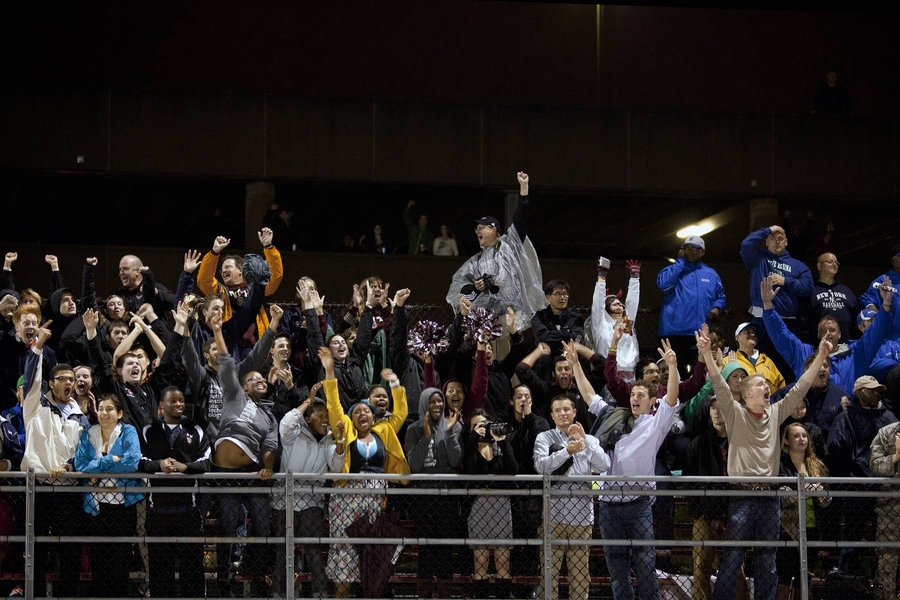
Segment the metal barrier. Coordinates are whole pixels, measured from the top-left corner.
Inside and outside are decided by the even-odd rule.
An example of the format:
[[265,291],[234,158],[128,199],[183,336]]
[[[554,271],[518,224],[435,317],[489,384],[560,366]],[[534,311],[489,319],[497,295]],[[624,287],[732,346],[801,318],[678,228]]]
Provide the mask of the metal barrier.
[[[388,589],[394,597],[559,597],[580,598],[625,595],[635,585],[644,596],[657,588],[663,598],[707,598],[718,585],[732,598],[750,597],[753,589],[795,588],[795,597],[808,598],[812,586],[823,590],[853,585],[880,598],[895,598],[897,559],[900,554],[900,496],[896,479],[799,478],[593,477],[330,474],[277,474],[263,483],[253,473],[193,476],[110,473],[119,482],[96,478],[96,474],[68,474],[57,480],[33,472],[0,474],[0,552],[4,567],[1,580],[24,583],[25,597],[125,597],[145,593],[152,597],[310,597],[329,597],[339,591],[381,598]],[[232,569],[232,550],[242,545],[240,570]],[[743,567],[747,549],[754,568]],[[839,565],[847,574],[830,573]]]

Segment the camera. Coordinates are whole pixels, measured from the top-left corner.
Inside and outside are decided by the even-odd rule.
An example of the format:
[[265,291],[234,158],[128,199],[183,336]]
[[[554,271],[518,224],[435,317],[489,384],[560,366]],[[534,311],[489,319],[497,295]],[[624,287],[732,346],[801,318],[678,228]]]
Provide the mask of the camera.
[[511,424],[507,423],[501,423],[489,422],[485,424],[486,426],[486,430],[496,435],[501,436],[505,436],[510,434],[513,432],[513,428]]

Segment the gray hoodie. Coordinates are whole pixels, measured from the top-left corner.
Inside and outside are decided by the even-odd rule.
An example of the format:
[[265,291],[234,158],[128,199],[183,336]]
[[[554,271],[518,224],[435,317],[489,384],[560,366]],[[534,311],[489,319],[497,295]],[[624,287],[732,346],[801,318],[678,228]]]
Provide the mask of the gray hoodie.
[[405,450],[412,473],[434,473],[449,474],[456,473],[462,457],[462,448],[460,444],[462,426],[458,421],[450,431],[446,431],[447,423],[444,413],[437,422],[430,420],[432,435],[428,440],[424,436],[424,419],[431,419],[428,413],[429,400],[433,394],[438,394],[447,406],[443,394],[438,388],[427,388],[420,394],[419,407],[419,420],[408,427],[405,439]]

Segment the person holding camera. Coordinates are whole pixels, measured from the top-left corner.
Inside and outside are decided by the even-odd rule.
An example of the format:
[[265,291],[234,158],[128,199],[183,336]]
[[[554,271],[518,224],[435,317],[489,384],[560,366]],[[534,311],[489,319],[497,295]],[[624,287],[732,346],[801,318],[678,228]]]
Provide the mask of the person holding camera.
[[447,302],[455,312],[459,310],[458,305],[460,293],[469,300],[473,309],[488,308],[495,315],[502,315],[510,305],[516,313],[516,330],[521,331],[531,328],[531,316],[545,306],[540,265],[536,251],[528,236],[529,178],[525,172],[518,172],[519,194],[512,225],[502,234],[500,220],[491,216],[483,216],[475,220],[476,224],[475,232],[480,250],[463,264],[454,275],[446,296]]
[[[507,436],[514,430],[508,423],[492,423],[484,409],[477,409],[469,415],[463,463],[465,473],[471,475],[516,475],[519,467]],[[474,564],[472,593],[474,598],[486,598],[492,595],[497,598],[509,598],[511,590],[510,546],[482,546],[473,546]],[[476,495],[468,517],[468,538],[481,539],[512,539],[512,518],[510,498],[504,495]],[[495,583],[492,592],[488,572],[492,554],[496,569]],[[473,487],[508,487],[507,483],[494,484],[477,480]]]

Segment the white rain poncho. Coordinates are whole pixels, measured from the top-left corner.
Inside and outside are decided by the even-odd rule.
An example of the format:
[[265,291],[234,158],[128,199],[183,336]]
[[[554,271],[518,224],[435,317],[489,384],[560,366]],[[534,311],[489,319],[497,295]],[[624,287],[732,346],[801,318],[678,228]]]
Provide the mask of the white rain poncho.
[[493,282],[499,289],[493,294],[486,290],[478,295],[472,302],[472,308],[484,307],[492,311],[496,317],[502,316],[510,305],[516,312],[516,327],[521,331],[530,327],[533,314],[547,305],[542,288],[542,274],[538,257],[529,237],[521,240],[514,225],[491,246],[470,257],[455,274],[445,299],[457,313],[460,291],[464,285],[473,284],[475,280],[485,274],[492,276]]

